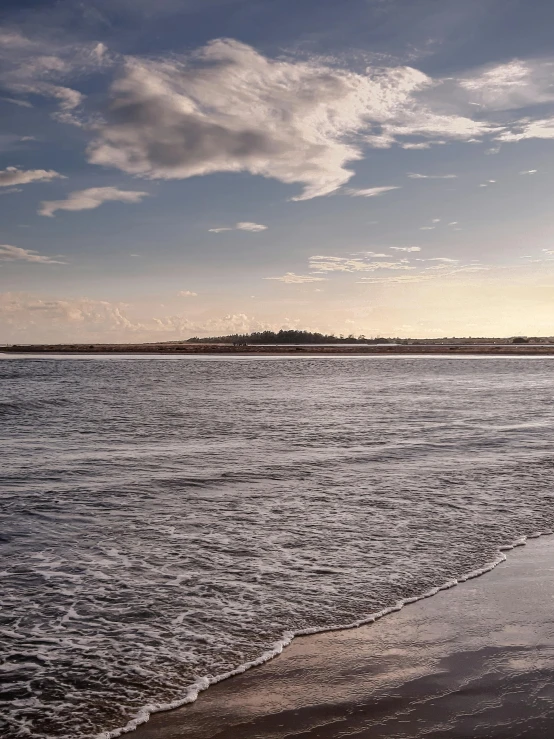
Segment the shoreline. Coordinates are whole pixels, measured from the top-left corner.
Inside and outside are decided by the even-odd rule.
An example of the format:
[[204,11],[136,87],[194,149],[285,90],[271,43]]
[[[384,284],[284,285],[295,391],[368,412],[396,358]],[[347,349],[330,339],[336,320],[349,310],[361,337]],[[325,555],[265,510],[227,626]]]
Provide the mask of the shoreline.
[[[554,534],[550,530],[518,539],[510,545],[502,546],[495,560],[459,578],[435,587],[419,596],[402,600],[391,606],[352,623],[322,628],[309,628],[296,632],[285,632],[281,640],[257,659],[243,665],[230,672],[210,679],[204,677],[191,685],[183,698],[172,703],[145,707],[125,727],[100,733],[96,739],[112,739],[124,735],[134,739],[207,739],[225,737],[226,719],[222,712],[231,697],[233,705],[240,704],[245,682],[249,691],[263,690],[265,682],[281,679],[281,664],[290,661],[296,662],[298,649],[302,653],[315,649],[317,670],[329,668],[329,660],[340,665],[341,655],[328,657],[325,642],[333,639],[356,642],[367,638],[369,645],[380,635],[378,629],[395,630],[399,627],[396,620],[406,611],[405,606],[412,606],[408,611],[418,613],[418,606],[432,612],[435,599],[440,596],[449,597],[449,591],[458,592],[486,574],[492,573],[499,565],[512,562],[513,553],[508,558],[504,552],[525,548],[529,540],[542,539],[546,548],[554,555]],[[263,723],[269,722],[267,738],[281,737],[270,719],[262,710]],[[215,734],[203,732],[207,713],[211,717]],[[261,739],[266,733],[242,733],[243,739]],[[289,725],[283,739],[296,736]],[[296,687],[301,692],[305,685],[304,681]],[[550,587],[554,599],[554,576]],[[486,598],[486,585],[479,588]],[[308,681],[315,675],[309,674],[303,678]],[[554,616],[552,646],[554,653]],[[231,726],[229,739],[235,735]],[[356,686],[352,684],[351,691],[356,693]],[[294,664],[292,668],[296,674],[298,667]],[[202,696],[209,686],[211,691]],[[552,726],[554,734],[554,707]],[[311,735],[302,733],[303,738]],[[486,583],[490,578],[482,578]],[[301,642],[301,647],[293,648]],[[312,709],[312,705],[302,707]]]
[[13,356],[24,355],[131,355],[188,356],[294,356],[420,356],[424,355],[459,356],[483,355],[488,356],[554,356],[554,344],[491,344],[487,345],[471,344],[360,345],[356,346],[327,345],[323,346],[311,345],[259,345],[239,346],[220,344],[166,344],[143,344],[121,345],[92,344],[88,345],[65,344],[61,345],[17,345],[0,347],[0,354]]

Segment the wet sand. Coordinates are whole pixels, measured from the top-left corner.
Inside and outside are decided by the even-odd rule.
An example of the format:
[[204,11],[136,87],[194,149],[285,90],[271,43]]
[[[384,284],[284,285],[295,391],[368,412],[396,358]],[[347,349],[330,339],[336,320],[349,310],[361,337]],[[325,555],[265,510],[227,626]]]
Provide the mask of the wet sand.
[[411,605],[368,626],[295,639],[282,655],[262,666],[211,687],[195,703],[173,711],[153,715],[149,722],[127,736],[131,739],[331,739],[340,737],[372,739],[470,739],[554,738],[554,536],[546,536],[508,553],[508,560],[489,573]]

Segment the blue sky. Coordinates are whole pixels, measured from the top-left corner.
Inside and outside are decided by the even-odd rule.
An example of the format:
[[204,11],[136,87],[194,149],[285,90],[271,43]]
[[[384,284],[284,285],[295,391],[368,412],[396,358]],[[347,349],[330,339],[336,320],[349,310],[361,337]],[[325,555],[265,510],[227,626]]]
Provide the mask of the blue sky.
[[551,205],[554,156],[554,50],[551,38],[554,5],[546,0],[240,0],[110,0],[39,2],[4,2],[0,11],[0,341],[149,341],[287,327],[369,336],[551,335],[554,270],[554,218]]

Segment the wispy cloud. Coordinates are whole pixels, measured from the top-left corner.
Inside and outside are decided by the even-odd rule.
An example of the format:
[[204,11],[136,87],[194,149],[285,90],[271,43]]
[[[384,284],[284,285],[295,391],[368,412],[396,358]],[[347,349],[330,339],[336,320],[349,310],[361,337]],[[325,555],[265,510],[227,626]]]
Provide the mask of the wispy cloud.
[[317,255],[310,257],[309,264],[311,270],[318,273],[337,272],[371,272],[382,269],[397,270],[406,270],[413,269],[405,259],[399,261],[379,262],[371,261],[371,255],[366,259],[360,258],[342,257]]
[[18,261],[48,264],[63,264],[65,263],[48,256],[40,254],[36,251],[5,244],[0,246],[0,261]]
[[51,217],[57,210],[78,211],[94,209],[106,202],[113,201],[128,203],[138,203],[150,193],[139,191],[134,191],[120,190],[114,187],[100,187],[98,188],[89,188],[84,190],[72,192],[65,200],[47,201],[42,202],[38,212],[41,215]]
[[532,169],[530,170],[520,171],[519,174],[522,175],[530,175],[535,174],[539,171],[536,169]]
[[456,174],[434,175],[428,175],[416,173],[408,173],[407,176],[412,179],[455,179],[458,177]]
[[407,150],[426,150],[430,148],[434,145],[442,145],[446,144],[446,141],[426,141],[424,142],[408,142],[400,143],[400,147]]
[[488,111],[501,111],[514,110],[530,106],[554,101],[554,91],[551,84],[552,78],[552,65],[550,59],[521,60],[517,59],[507,63],[493,64],[473,71],[459,80],[460,88],[467,92],[471,101]]
[[464,265],[459,265],[459,260],[444,258],[433,258],[425,261],[434,261],[439,263],[430,266],[426,266],[423,270],[415,274],[409,275],[394,275],[363,277],[358,281],[361,284],[374,284],[389,285],[415,283],[454,278],[460,275],[490,271],[491,267],[487,265],[472,263]]
[[[60,120],[72,121],[70,112],[82,104],[85,96],[76,89],[67,86],[65,80],[78,77],[87,72],[100,70],[110,64],[110,59],[106,49],[102,43],[60,44],[48,39],[45,35],[31,39],[14,30],[0,30],[0,59],[2,66],[0,81],[5,89],[19,95],[37,95],[57,100],[61,116]],[[16,98],[7,98],[8,102],[27,107],[33,107],[29,101]]]
[[254,232],[260,232],[266,230],[269,228],[265,225],[249,222],[240,222],[236,224],[236,228],[239,230]]
[[64,176],[53,170],[22,170],[16,167],[8,167],[0,172],[0,187],[4,187],[42,181],[50,181],[56,178],[64,178]]
[[362,277],[358,280],[358,284],[379,284],[383,285],[392,284],[405,284],[421,282],[438,277],[438,275],[422,274],[416,274],[412,275],[396,275],[384,276]]
[[312,275],[298,275],[294,273],[289,272],[284,275],[277,277],[267,277],[263,279],[267,280],[271,280],[283,282],[289,284],[295,284],[310,283],[324,281],[328,278],[324,278]]
[[215,233],[219,233],[227,231],[238,230],[246,231],[251,232],[261,232],[267,230],[268,226],[251,222],[237,222],[234,226],[224,227],[217,227],[208,229],[209,232]]
[[400,186],[382,186],[380,187],[376,187],[363,189],[349,188],[345,189],[345,193],[350,196],[355,197],[376,197],[381,195],[389,191],[400,189]]
[[[365,251],[361,251],[359,252],[353,252],[352,255],[357,256],[362,255],[366,257],[379,258],[390,258],[392,255],[381,252]],[[327,257],[318,255],[311,258],[313,259],[325,259]]]
[[181,297],[197,297],[198,293],[188,290],[183,290],[178,292],[178,296]]
[[425,261],[432,261],[448,263],[456,263],[460,261],[458,259],[442,257],[432,257],[434,258],[429,258]]
[[29,108],[33,108],[33,105],[29,102],[25,100],[7,97],[0,97],[0,100],[22,107]]
[[391,250],[405,252],[419,252],[421,251],[421,247],[417,246],[412,246],[408,247],[390,247]]

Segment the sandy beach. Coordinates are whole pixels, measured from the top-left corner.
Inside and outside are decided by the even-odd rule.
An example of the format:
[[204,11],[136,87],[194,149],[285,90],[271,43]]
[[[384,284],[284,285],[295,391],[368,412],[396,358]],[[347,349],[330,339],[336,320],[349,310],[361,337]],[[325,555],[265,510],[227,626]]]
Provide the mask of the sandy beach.
[[133,739],[216,739],[331,739],[342,737],[413,739],[466,738],[508,739],[554,737],[554,536],[545,536],[509,552],[507,560],[491,572],[409,606],[373,624],[355,629],[298,638],[276,659],[211,688],[192,705],[157,715],[130,735]]
[[0,353],[12,355],[46,355],[129,354],[147,354],[196,356],[202,355],[249,356],[261,355],[298,356],[322,355],[327,356],[430,355],[471,356],[476,355],[499,356],[545,356],[554,355],[554,344],[514,344],[508,343],[486,344],[479,343],[455,344],[422,344],[399,345],[319,345],[315,344],[295,345],[255,345],[163,343],[150,343],[148,344],[58,344],[14,345],[2,347]]

